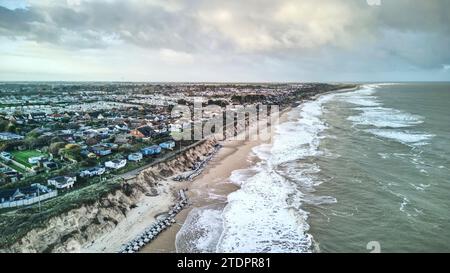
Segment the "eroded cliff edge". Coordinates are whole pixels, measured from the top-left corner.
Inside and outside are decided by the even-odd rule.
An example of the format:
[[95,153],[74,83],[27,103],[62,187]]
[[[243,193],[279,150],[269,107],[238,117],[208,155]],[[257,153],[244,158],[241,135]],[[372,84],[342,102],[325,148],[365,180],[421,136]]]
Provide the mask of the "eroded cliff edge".
[[92,203],[82,204],[59,215],[50,218],[39,227],[31,230],[11,245],[3,248],[0,252],[69,252],[78,251],[81,246],[113,230],[129,213],[145,195],[155,195],[160,194],[160,189],[170,176],[190,170],[196,162],[203,160],[214,148],[216,141],[212,139],[205,139],[166,160],[143,169],[136,174],[126,179],[117,179],[118,187]]

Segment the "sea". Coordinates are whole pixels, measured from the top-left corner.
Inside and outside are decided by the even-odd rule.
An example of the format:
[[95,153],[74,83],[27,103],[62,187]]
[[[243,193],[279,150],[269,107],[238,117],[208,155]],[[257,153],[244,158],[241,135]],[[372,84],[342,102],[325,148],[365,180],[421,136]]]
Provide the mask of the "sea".
[[242,252],[246,253],[371,252],[450,252],[450,83],[380,83],[362,85],[356,90],[324,94],[291,110],[286,121],[278,125],[272,143],[255,147],[251,156],[258,159],[252,167],[234,171],[229,180],[240,188],[228,196],[226,204],[192,209],[176,238],[177,252]]

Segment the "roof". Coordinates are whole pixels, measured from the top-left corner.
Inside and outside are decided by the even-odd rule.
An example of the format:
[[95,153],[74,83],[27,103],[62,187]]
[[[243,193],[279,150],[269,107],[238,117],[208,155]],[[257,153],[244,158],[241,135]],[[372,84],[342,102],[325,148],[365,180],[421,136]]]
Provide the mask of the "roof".
[[143,148],[143,150],[148,149],[154,150],[155,149],[159,149],[161,148],[157,145],[153,145],[148,147]]
[[74,177],[64,176],[58,176],[56,177],[51,178],[48,180],[52,180],[55,181],[59,183],[66,183],[68,179],[72,178]]
[[123,159],[117,159],[110,161],[115,164],[119,164],[123,162]]
[[149,126],[143,126],[136,129],[137,130],[143,135],[147,137],[153,136],[156,132]]
[[103,144],[98,144],[91,147],[93,148],[91,149],[99,151],[102,150],[109,150],[112,148],[108,146]]
[[[32,186],[20,188],[4,190],[0,191],[0,201],[2,198],[7,199],[8,199],[17,194],[21,193],[25,195],[30,195],[36,193],[39,188],[35,185],[32,185]],[[40,193],[44,194],[45,192],[44,193],[41,189],[40,192]]]

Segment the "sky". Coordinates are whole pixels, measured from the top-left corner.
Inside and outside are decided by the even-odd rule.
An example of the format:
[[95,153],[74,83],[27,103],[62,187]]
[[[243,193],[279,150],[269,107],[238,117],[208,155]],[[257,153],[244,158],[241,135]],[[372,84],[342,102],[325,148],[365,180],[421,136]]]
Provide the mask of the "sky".
[[450,0],[208,0],[0,0],[0,81],[139,81],[162,82],[334,82],[375,81],[450,81]]

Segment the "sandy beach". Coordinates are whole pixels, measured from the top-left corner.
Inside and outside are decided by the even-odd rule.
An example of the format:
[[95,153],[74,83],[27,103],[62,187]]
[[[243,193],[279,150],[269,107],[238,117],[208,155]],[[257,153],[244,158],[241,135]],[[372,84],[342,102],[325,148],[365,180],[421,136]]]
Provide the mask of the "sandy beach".
[[137,203],[135,208],[128,213],[125,220],[119,222],[117,226],[111,231],[100,237],[94,241],[82,247],[81,252],[96,253],[106,252],[111,253],[117,252],[125,242],[131,241],[133,239],[144,230],[153,222],[156,220],[157,216],[169,210],[169,207],[172,206],[175,201],[174,189],[177,185],[172,181],[164,181],[161,186],[158,187],[158,195],[154,196],[145,196]]
[[[217,204],[225,205],[229,194],[239,188],[236,185],[230,182],[229,178],[234,170],[243,169],[250,167],[255,163],[256,157],[252,157],[252,148],[264,144],[270,143],[275,130],[271,130],[271,138],[268,140],[254,140],[247,138],[249,140],[227,140],[220,142],[223,146],[208,164],[200,175],[190,182],[181,182],[179,187],[188,188],[187,194],[189,199],[190,205],[176,216],[176,224],[160,234],[157,238],[143,248],[140,252],[147,253],[169,253],[176,252],[175,240],[178,232],[192,209]],[[279,122],[283,122],[286,118],[290,108],[281,111]],[[257,126],[254,123],[249,129],[247,133],[252,136],[256,131]]]
[[[270,130],[270,138],[263,140],[253,140],[251,136],[257,133],[258,123],[254,122],[247,130],[239,135],[248,134],[246,138],[237,137],[244,140],[225,140],[220,142],[222,147],[207,164],[199,176],[192,181],[177,182],[170,178],[160,182],[157,196],[144,196],[128,214],[125,221],[121,221],[113,230],[92,242],[82,247],[82,252],[116,252],[125,243],[133,239],[155,221],[158,216],[168,211],[175,201],[177,192],[181,189],[186,189],[190,204],[175,217],[176,223],[158,235],[153,241],[142,248],[139,252],[148,253],[169,253],[177,251],[175,245],[176,235],[183,225],[187,217],[192,209],[213,205],[226,206],[227,196],[238,189],[237,185],[233,184],[229,179],[233,171],[250,167],[256,163],[257,157],[252,154],[252,148],[264,144],[270,144],[275,131],[275,126]],[[279,124],[285,121],[290,108],[286,108],[280,113]],[[314,99],[324,94],[318,94],[310,99]],[[348,91],[344,89],[337,92]],[[258,122],[268,122],[264,120]]]

